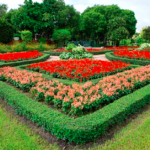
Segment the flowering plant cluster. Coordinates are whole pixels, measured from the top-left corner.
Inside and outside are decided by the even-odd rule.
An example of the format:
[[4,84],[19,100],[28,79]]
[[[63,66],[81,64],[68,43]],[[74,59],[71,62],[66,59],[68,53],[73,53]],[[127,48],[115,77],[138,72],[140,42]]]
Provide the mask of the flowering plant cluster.
[[86,111],[98,109],[104,105],[108,104],[113,101],[124,95],[131,93],[134,90],[139,88],[149,83],[150,81],[150,65],[146,66],[122,72],[123,73],[118,73],[115,75],[105,77],[101,80],[95,85],[92,85],[92,82],[87,82],[83,85],[80,85],[76,83],[72,84],[72,86],[68,86],[58,82],[58,81],[51,80],[49,81],[43,78],[42,78],[41,74],[37,73],[30,73],[26,71],[19,70],[11,67],[5,67],[0,69],[0,80],[5,80],[13,85],[22,89],[22,85],[23,86],[27,85],[30,90],[30,92],[35,99],[39,101],[43,100],[49,104],[53,104],[55,107],[60,108],[66,113],[77,115],[81,114]]
[[134,59],[150,59],[150,52],[148,51],[116,51],[112,53],[116,56],[129,58]]
[[114,61],[110,62],[106,61],[96,60],[86,59],[78,60],[74,59],[76,60],[60,61],[55,61],[38,63],[27,66],[27,68],[32,70],[52,74],[54,78],[72,79],[79,82],[86,81],[92,79],[100,78],[100,77],[111,74],[127,69],[131,68],[130,64],[125,63],[120,61]]
[[15,61],[24,60],[36,58],[40,56],[43,56],[43,54],[38,51],[30,51],[28,52],[16,52],[10,53],[0,54],[0,61],[6,62]]

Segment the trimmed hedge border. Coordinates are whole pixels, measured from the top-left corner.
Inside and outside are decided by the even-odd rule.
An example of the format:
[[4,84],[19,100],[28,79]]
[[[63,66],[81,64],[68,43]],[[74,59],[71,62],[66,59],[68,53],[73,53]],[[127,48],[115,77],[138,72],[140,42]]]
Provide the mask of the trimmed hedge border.
[[[110,52],[116,51],[118,50],[106,49],[108,50],[98,51],[87,51],[87,52],[92,54],[95,55],[104,54]],[[50,51],[44,51],[44,53],[49,54],[55,56],[60,56],[58,55],[62,54],[62,52]],[[135,49],[131,49],[129,50],[133,50]]]
[[150,64],[150,60],[142,60],[132,59],[126,58],[122,58],[118,56],[114,56],[112,52],[111,53],[107,53],[105,54],[106,58],[112,61],[113,60],[118,61],[119,60],[123,62],[129,63],[137,65],[142,65],[142,66]]
[[138,111],[148,103],[150,103],[150,94],[149,90],[150,88],[150,84],[128,95],[121,98],[99,110],[91,114],[78,118],[74,119],[67,116],[57,111],[52,109],[47,106],[35,101],[31,99],[27,96],[21,93],[14,88],[10,86],[5,83],[0,81],[0,97],[6,101],[11,106],[16,109],[16,113],[24,116],[41,126],[47,131],[51,132],[51,133],[59,138],[70,142],[74,142],[80,144],[96,139],[99,136],[105,133],[105,132],[108,128],[109,127],[127,118],[130,114],[135,113]]
[[[105,50],[103,51],[88,51],[86,52],[90,53],[94,55],[105,54],[105,53],[115,51],[113,50]],[[55,56],[60,56],[58,55],[62,54],[62,52],[58,52],[50,51],[46,51],[43,53],[49,54]]]
[[17,66],[27,64],[29,64],[41,62],[47,60],[49,58],[50,54],[43,54],[43,56],[33,59],[29,60],[19,61],[14,62],[2,63],[0,61],[0,67],[9,66],[14,67],[12,66]]

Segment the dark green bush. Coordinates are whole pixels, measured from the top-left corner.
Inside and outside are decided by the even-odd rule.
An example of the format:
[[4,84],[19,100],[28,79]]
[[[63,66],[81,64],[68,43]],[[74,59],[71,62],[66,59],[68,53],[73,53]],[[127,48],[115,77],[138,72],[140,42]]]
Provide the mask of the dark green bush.
[[40,43],[45,44],[46,44],[46,38],[40,38],[39,41]]
[[5,20],[1,18],[0,19],[0,43],[5,43],[6,44],[12,41],[14,36],[14,30],[12,26],[13,25],[11,25]]

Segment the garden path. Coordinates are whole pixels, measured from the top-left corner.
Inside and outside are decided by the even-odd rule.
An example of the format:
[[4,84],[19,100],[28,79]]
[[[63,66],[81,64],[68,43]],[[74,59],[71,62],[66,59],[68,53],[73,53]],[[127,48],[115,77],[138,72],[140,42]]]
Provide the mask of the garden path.
[[[101,54],[103,55],[95,55],[93,56],[94,60],[100,60],[109,61],[105,56],[105,54]],[[59,56],[50,56],[48,60],[45,61],[49,61],[60,60]]]

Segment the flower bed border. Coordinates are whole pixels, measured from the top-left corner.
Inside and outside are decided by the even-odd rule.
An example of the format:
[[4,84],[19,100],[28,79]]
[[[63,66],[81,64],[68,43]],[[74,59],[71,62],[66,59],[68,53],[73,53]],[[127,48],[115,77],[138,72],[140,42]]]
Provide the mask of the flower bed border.
[[99,110],[91,114],[75,119],[69,117],[38,102],[34,101],[27,96],[21,93],[14,88],[1,81],[0,82],[0,97],[3,99],[16,110],[16,113],[24,116],[41,126],[47,131],[51,132],[53,135],[57,136],[57,138],[80,144],[96,139],[100,135],[104,134],[108,127],[113,126],[117,123],[127,118],[130,114],[135,113],[138,111],[148,103],[150,103],[150,94],[149,92],[150,84],[128,95],[121,98]]
[[105,54],[106,58],[112,61],[119,61],[119,60],[123,62],[129,63],[137,65],[142,65],[142,66],[150,64],[150,60],[142,60],[132,59],[126,58],[122,58],[118,56],[116,56],[111,52]]
[[11,67],[16,66],[28,64],[36,63],[44,61],[48,59],[50,55],[51,54],[43,54],[43,56],[33,59],[19,61],[2,63],[0,61],[0,67],[9,66],[13,66]]

